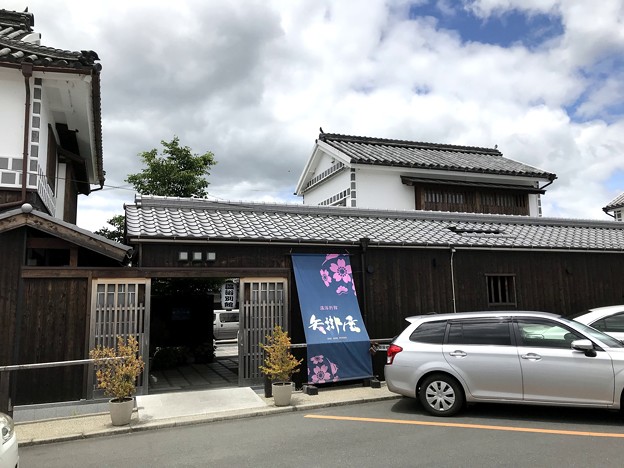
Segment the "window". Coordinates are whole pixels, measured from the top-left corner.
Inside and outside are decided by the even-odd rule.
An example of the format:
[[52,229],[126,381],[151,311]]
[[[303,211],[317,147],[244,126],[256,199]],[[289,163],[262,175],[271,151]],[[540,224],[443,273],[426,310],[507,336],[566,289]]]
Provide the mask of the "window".
[[433,188],[425,188],[424,194],[425,202],[431,204],[460,205],[467,203],[467,197],[465,192]]
[[480,320],[479,321],[471,320],[472,321],[451,322],[448,340],[448,344],[477,345],[511,345],[511,335],[508,321]]
[[419,327],[414,330],[410,336],[410,341],[435,344],[443,344],[447,321],[438,321],[436,322],[428,322],[422,323]]
[[486,275],[488,299],[488,306],[509,305],[516,306],[515,279],[515,275]]
[[558,324],[549,321],[530,319],[518,319],[517,321],[520,334],[521,345],[531,347],[558,348],[570,349],[571,342],[578,339],[583,339],[584,337]]
[[624,332],[624,314],[616,314],[618,315],[609,316],[599,320],[591,324],[591,326],[601,331],[609,333],[610,332]]

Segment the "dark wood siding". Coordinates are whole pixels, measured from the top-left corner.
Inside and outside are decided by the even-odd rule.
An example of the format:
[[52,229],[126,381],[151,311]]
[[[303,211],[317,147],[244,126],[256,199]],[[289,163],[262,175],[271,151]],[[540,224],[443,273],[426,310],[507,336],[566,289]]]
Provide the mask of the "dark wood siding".
[[[2,189],[0,191],[0,211],[7,211],[6,208],[2,208],[1,204],[7,203],[11,203],[21,201],[21,191],[17,189],[13,190]],[[47,209],[40,198],[36,192],[32,191],[27,191],[26,202],[31,204],[35,209],[41,211],[45,213],[49,213]],[[12,206],[7,210],[12,210],[20,207],[18,206]]]
[[496,309],[487,306],[487,291],[485,274],[514,274],[515,278],[517,306],[517,310],[542,310],[567,316],[575,314],[591,307],[597,307],[624,303],[624,256],[616,253],[518,252],[498,251],[472,251],[458,250],[454,257],[458,303],[457,311],[482,310]]
[[[256,268],[258,276],[267,276],[272,269],[287,269],[290,282],[291,323],[294,340],[303,340],[303,329],[292,271],[291,253],[349,253],[361,308],[371,338],[392,338],[406,326],[405,317],[434,312],[443,313],[457,311],[509,309],[547,311],[565,315],[572,315],[590,307],[624,303],[624,257],[617,253],[591,253],[472,250],[458,249],[453,255],[453,265],[456,303],[454,310],[450,249],[383,248],[368,246],[365,263],[366,274],[362,272],[362,250],[359,245],[343,246],[312,247],[299,244],[230,245],[201,243],[203,244],[144,244],[141,248],[141,267],[167,267],[171,272],[183,269],[188,277],[208,275],[211,269],[218,269],[224,277],[230,268],[234,275],[237,268],[248,268],[250,277]],[[489,306],[486,275],[513,275],[515,287],[515,306]],[[181,262],[177,260],[179,251],[215,252],[215,262]]]
[[[24,279],[24,311],[21,330],[19,364],[82,359],[87,358],[86,345],[87,320],[89,316],[87,278],[74,278],[68,279],[50,278],[46,279]],[[65,366],[65,367],[17,372],[16,404],[26,404],[68,400],[77,400],[84,397],[83,366]]]
[[[63,220],[70,223],[76,223],[77,218],[78,196],[77,184],[75,183],[77,177],[74,168],[73,164],[68,163],[66,166],[66,177],[64,183],[64,187],[65,193],[63,210],[64,214]],[[101,224],[105,224],[105,219]]]
[[443,250],[401,249],[381,249],[369,248],[367,256],[366,290],[367,326],[371,338],[392,338],[406,326],[405,317],[434,312],[444,312],[452,310],[452,300],[449,263],[450,252]]
[[2,259],[2,266],[0,269],[0,343],[0,365],[7,365],[14,364],[12,353],[14,343],[16,315],[19,280],[19,274],[23,260],[23,245],[24,243],[23,232],[19,230],[15,230],[0,234],[0,256]]
[[528,193],[513,190],[463,187],[451,187],[444,185],[420,184],[415,187],[415,210],[454,212],[485,213],[492,214],[525,215],[530,215]]

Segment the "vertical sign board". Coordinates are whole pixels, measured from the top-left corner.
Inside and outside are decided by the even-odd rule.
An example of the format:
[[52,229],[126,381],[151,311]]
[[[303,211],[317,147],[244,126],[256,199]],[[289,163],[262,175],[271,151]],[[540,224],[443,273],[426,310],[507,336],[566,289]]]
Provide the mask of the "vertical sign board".
[[372,377],[372,365],[370,353],[370,340],[364,325],[358,303],[348,255],[332,254],[323,255],[313,254],[292,254],[295,277],[300,304],[307,345],[307,361],[308,383],[315,384],[368,378]]

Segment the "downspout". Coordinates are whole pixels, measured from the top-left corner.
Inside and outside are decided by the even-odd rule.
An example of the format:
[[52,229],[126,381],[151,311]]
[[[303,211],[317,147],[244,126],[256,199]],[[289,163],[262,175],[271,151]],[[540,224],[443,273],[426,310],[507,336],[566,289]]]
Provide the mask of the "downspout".
[[553,181],[557,179],[556,178],[555,176],[550,182],[543,186],[539,188],[539,190],[543,190],[544,189],[553,183],[555,182]]
[[450,261],[451,284],[452,288],[452,295],[453,313],[457,313],[456,306],[456,294],[455,289],[454,266],[454,255],[456,251],[456,249],[455,248],[451,246],[450,251],[451,252]]
[[616,219],[616,218],[615,214],[610,214],[608,210],[605,208],[603,208],[603,212],[614,219]]
[[363,319],[366,324],[367,318],[367,306],[366,283],[366,275],[367,271],[366,258],[366,253],[370,238],[360,238],[361,252],[361,268],[362,272],[361,277],[362,288],[363,308]]
[[22,176],[21,199],[19,201],[0,204],[0,209],[11,208],[11,207],[20,206],[27,202],[27,189],[28,162],[30,135],[31,102],[31,92],[30,79],[33,73],[33,63],[22,63],[21,70],[24,78],[26,94],[25,101],[24,126],[23,160],[22,169]]

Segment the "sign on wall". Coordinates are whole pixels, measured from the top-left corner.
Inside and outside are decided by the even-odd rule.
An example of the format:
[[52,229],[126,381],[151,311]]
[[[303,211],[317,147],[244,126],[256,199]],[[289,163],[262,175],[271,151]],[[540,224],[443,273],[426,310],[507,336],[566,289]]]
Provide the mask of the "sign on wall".
[[370,352],[370,340],[361,316],[348,255],[336,254],[318,255],[294,254],[292,258],[307,345],[307,361],[308,383],[315,384],[368,378],[372,377],[372,366]]
[[221,287],[221,306],[223,309],[230,310],[236,307],[237,300],[237,296],[238,284],[228,279]]

